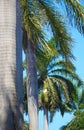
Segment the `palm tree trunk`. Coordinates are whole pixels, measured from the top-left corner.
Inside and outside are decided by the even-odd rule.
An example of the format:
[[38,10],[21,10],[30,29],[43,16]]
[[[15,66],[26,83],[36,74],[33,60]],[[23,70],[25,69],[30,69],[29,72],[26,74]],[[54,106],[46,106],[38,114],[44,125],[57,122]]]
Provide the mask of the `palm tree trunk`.
[[27,90],[28,104],[28,114],[29,118],[30,130],[38,130],[38,90],[37,75],[36,65],[35,56],[35,50],[31,41],[28,41],[26,53],[27,67]]
[[[18,51],[16,52],[16,48],[18,48],[16,43],[20,44],[20,41],[16,39],[16,34],[17,36],[16,29],[16,22],[17,24],[16,17],[16,0],[0,0],[0,130],[18,130],[19,128],[18,124],[19,124],[18,120],[17,107],[18,109],[17,102],[16,85],[17,84],[16,79],[17,79],[19,74],[18,75],[16,74],[17,68],[16,59],[16,55],[18,52]],[[18,83],[21,82],[19,79]],[[18,0],[17,1],[18,3]]]
[[44,130],[48,130],[48,111],[45,107],[44,110]]
[[16,0],[16,87],[17,85],[16,89],[17,87],[17,92],[18,106],[18,118],[19,116],[18,123],[19,127],[18,130],[23,130],[23,87],[22,83],[23,85],[22,80],[22,76],[23,78],[22,71],[22,30],[21,17],[20,4],[20,0]]
[[19,127],[18,130],[23,130],[23,87],[22,83],[23,85],[22,80],[23,77],[22,72],[22,29],[21,25],[22,27],[21,21],[21,17],[20,4],[20,0],[16,0],[16,6],[17,4],[16,9],[16,80],[17,92],[18,106],[18,115],[19,119],[18,117],[18,123]]

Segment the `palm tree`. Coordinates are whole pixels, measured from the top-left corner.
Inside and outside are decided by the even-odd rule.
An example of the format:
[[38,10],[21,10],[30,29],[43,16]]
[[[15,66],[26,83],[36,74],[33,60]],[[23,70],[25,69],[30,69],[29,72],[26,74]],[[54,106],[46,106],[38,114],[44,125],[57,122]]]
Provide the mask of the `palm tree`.
[[[44,44],[47,48],[49,52],[50,48],[49,50],[47,43],[45,39],[42,27],[42,24],[47,22],[48,23],[49,23],[57,44],[56,43],[56,48],[61,48],[63,55],[67,57],[67,54],[72,57],[71,53],[69,53],[69,47],[68,45],[71,40],[71,39],[67,33],[66,29],[62,20],[62,18],[60,21],[61,14],[60,16],[59,11],[55,10],[52,5],[52,2],[45,0],[37,0],[32,1],[28,0],[22,0],[21,4],[22,4],[23,23],[23,40],[24,46],[23,44],[25,51],[26,55],[27,67],[27,86],[28,104],[28,111],[30,122],[30,130],[38,129],[38,123],[37,125],[38,115],[38,104],[37,100],[38,96],[37,97],[38,89],[37,79],[36,62],[35,53],[38,45],[36,45],[40,43],[40,47],[44,47]],[[73,15],[73,18],[79,19],[80,18],[82,24],[82,17],[81,13],[80,13],[77,18],[75,17],[76,15]],[[79,8],[78,13],[81,11],[82,13],[82,10],[83,9]],[[76,11],[72,10],[73,14],[75,13],[76,14]],[[77,10],[75,5],[74,8],[76,10]],[[79,24],[75,24],[78,26],[79,28]],[[65,4],[69,2],[67,2],[66,0]],[[67,51],[66,48],[66,47],[68,47]],[[78,4],[79,6],[80,7],[80,4]],[[68,5],[70,4],[66,4]],[[71,5],[71,2],[70,3]]]
[[78,107],[76,111],[74,113],[74,118],[66,125],[61,127],[60,130],[72,130],[77,129],[75,130],[83,129],[84,127],[84,122],[83,124],[84,116],[84,82],[82,87],[82,89],[81,87],[82,92],[79,91],[78,95],[79,93],[78,104],[77,103]]
[[[21,82],[22,78],[21,65],[21,44],[18,44],[22,42],[21,41],[20,37],[21,37],[21,24],[19,13],[19,9],[20,3],[19,5],[19,0],[17,0],[17,4],[16,5],[16,0],[11,0],[7,1],[3,0],[0,0],[0,129],[3,130],[22,130],[22,119],[23,121],[22,112],[22,86]],[[18,24],[19,26],[17,30],[17,28]],[[16,12],[18,12],[17,14],[16,16]],[[17,97],[18,94],[18,99]],[[18,72],[19,70],[19,74]]]
[[[30,24],[25,26],[25,30],[27,30],[27,31],[24,32],[24,41],[26,37],[28,39],[25,41],[28,41],[24,43],[26,43],[26,47],[27,47],[25,50],[26,54],[27,68],[27,85],[28,101],[28,113],[30,120],[30,130],[38,129],[38,114],[37,116],[38,110],[38,97],[37,95],[38,91],[37,76],[36,62],[35,57],[35,50],[36,52],[35,44],[38,44],[41,40],[41,44],[43,41],[45,45],[46,43],[47,42],[43,39],[43,35],[41,31],[41,27],[39,30],[38,25],[40,24],[36,21],[34,21],[38,23],[32,23],[32,21],[28,21],[30,22]],[[33,36],[33,38],[30,38],[31,35],[34,35]],[[32,30],[32,32],[30,33],[29,30]],[[28,25],[28,30],[26,28]],[[36,34],[32,34],[32,33],[36,33]],[[35,40],[32,39],[36,38],[35,39]],[[31,34],[30,36],[29,33]],[[37,29],[37,33],[36,31]],[[43,45],[42,47],[44,47]],[[32,29],[31,28],[32,26]],[[25,49],[25,46],[24,47]]]
[[[39,108],[44,110],[44,130],[48,130],[48,112],[50,112],[51,116],[51,121],[52,121],[54,114],[56,111],[56,110],[60,109],[62,115],[65,113],[63,112],[68,112],[72,110],[75,106],[74,101],[75,103],[74,98],[76,101],[77,97],[76,89],[74,83],[74,82],[78,84],[78,81],[80,85],[81,83],[81,81],[75,73],[75,68],[73,64],[69,61],[68,62],[68,63],[62,60],[58,60],[60,56],[62,55],[58,56],[58,54],[55,49],[54,51],[56,52],[56,56],[46,55],[42,50],[42,52],[40,51],[37,52],[37,63],[38,73],[39,91]],[[27,112],[27,103],[26,90],[25,88],[24,103],[25,109]],[[26,78],[24,78],[24,86],[26,89]],[[25,69],[26,65],[25,61],[24,60],[23,65]],[[56,73],[53,71],[57,71]],[[53,43],[51,44],[52,46],[53,44]],[[62,67],[61,68],[61,69],[58,68]],[[49,71],[50,73],[47,72]],[[50,44],[50,42],[48,43]],[[56,83],[57,81],[57,85]],[[65,99],[65,103],[64,101]],[[57,79],[54,79],[55,78]],[[73,79],[75,80],[72,80]]]
[[59,56],[58,55],[51,57],[47,57],[42,53],[40,52],[37,56],[37,62],[38,74],[39,92],[39,107],[44,110],[44,130],[48,130],[48,112],[50,112],[50,120],[52,121],[54,114],[56,111],[56,110],[60,109],[62,115],[63,115],[65,111],[71,111],[75,106],[75,104],[74,104],[77,99],[77,92],[75,87],[75,83],[80,84],[82,84],[81,80],[79,78],[75,72],[75,68],[73,64],[69,61],[67,62],[63,61],[63,59],[60,60]]

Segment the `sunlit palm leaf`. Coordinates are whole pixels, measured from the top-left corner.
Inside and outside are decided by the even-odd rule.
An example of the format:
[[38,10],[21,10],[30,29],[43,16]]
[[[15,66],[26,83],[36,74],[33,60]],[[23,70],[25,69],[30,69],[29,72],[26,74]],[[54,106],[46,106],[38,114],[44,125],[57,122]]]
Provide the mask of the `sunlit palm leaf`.
[[72,38],[68,35],[64,22],[62,20],[62,16],[59,14],[60,13],[53,9],[52,3],[51,5],[47,0],[46,1],[40,0],[39,0],[41,7],[42,8],[45,10],[46,15],[48,19],[48,21],[50,25],[54,36],[56,41],[56,48],[58,48],[60,50],[60,47],[62,51],[60,51],[60,53],[62,52],[62,55],[66,55],[67,56],[68,54],[69,57],[73,57],[72,53],[71,52],[71,48],[72,46],[71,41],[72,43]]
[[83,29],[84,23],[84,9],[82,5],[80,4],[80,0],[74,0],[76,1],[72,0],[63,0],[62,3],[63,1],[66,8],[67,14],[69,16],[70,20],[74,26],[74,23],[78,29],[81,33],[84,33],[84,27]]

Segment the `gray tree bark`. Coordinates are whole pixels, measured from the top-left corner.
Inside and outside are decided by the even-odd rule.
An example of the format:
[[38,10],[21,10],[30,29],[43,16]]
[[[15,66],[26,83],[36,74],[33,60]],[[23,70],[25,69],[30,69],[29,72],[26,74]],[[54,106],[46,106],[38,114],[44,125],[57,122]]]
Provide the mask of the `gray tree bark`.
[[45,107],[44,110],[44,130],[48,130],[48,111]]
[[21,21],[21,15],[20,4],[20,0],[16,0],[16,84],[17,92],[18,106],[18,114],[19,118],[18,121],[19,119],[18,125],[19,123],[19,127],[18,130],[23,130],[23,86],[22,83],[23,85],[22,81],[23,77],[22,72],[23,72],[22,65],[22,29],[21,24],[22,26]]
[[37,75],[36,63],[35,56],[35,48],[33,46],[32,42],[28,40],[26,53],[27,67],[27,91],[28,105],[28,114],[29,118],[30,130],[38,130],[38,90]]
[[[18,85],[21,85],[21,79],[20,79],[22,76],[20,71],[20,76],[18,72],[18,70],[19,72],[21,68],[21,64],[19,64],[19,62],[21,63],[22,62],[17,60],[21,60],[21,48],[19,48],[19,44],[21,44],[19,38],[18,40],[18,36],[20,37],[20,33],[19,35],[17,35],[16,30],[18,24],[16,12],[17,11],[16,7],[16,0],[0,0],[0,130],[18,130],[21,125],[17,125],[21,122],[20,121],[22,122],[22,116],[19,121],[18,114],[18,110],[19,112],[19,116],[23,115],[22,114],[22,107],[20,107],[22,100],[21,102],[20,95],[18,99],[17,100],[18,88],[22,87]],[[19,52],[20,53],[18,58],[16,58],[16,54],[17,56]],[[20,99],[20,103],[18,106],[18,102]],[[19,111],[21,108],[21,112]],[[19,1],[17,0],[17,1],[18,3]],[[20,69],[19,68],[20,66]],[[19,80],[16,80],[17,79]]]

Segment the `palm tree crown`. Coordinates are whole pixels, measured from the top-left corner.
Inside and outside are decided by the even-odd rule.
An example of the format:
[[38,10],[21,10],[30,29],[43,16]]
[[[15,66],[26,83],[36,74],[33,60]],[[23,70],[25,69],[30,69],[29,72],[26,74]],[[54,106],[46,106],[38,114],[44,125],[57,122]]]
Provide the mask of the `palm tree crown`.
[[75,68],[73,64],[69,61],[67,62],[62,59],[61,57],[61,60],[59,54],[55,55],[57,56],[48,57],[50,56],[46,57],[41,51],[39,55],[37,55],[37,61],[38,75],[39,93],[39,102],[40,108],[45,108],[49,111],[51,115],[51,120],[56,110],[60,109],[62,115],[63,115],[65,111],[69,111],[72,109],[69,109],[75,107],[73,102],[77,100],[77,96],[76,85],[80,84],[81,85],[82,83],[78,76],[77,75],[75,71]]

